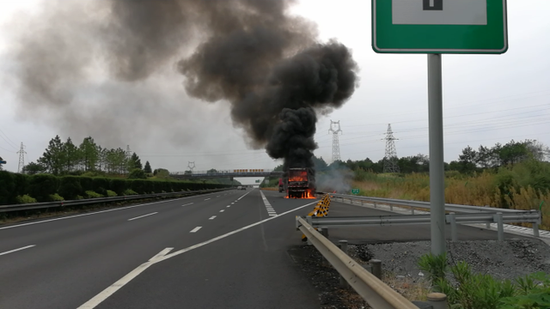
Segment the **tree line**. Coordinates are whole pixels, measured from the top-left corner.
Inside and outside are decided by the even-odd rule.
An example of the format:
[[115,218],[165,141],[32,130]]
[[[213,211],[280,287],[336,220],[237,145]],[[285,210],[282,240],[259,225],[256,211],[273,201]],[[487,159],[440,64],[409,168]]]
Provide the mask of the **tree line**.
[[[444,167],[446,171],[456,171],[465,174],[470,174],[488,169],[498,169],[499,167],[510,166],[531,159],[538,161],[544,161],[550,154],[549,148],[538,141],[532,140],[516,141],[512,140],[505,144],[496,143],[493,147],[487,147],[482,145],[476,150],[469,146],[463,149],[457,160],[454,160],[448,163],[444,161]],[[383,158],[376,162],[373,161],[369,158],[354,161],[350,160],[344,161],[338,161],[327,164],[322,157],[313,157],[315,168],[318,172],[322,172],[332,169],[344,167],[348,168],[354,171],[357,170],[369,171],[375,173],[384,173],[384,166],[388,160],[395,160],[400,172],[405,174],[412,173],[425,173],[429,172],[429,158],[427,155],[419,154],[417,155],[398,158]]]
[[[64,142],[57,134],[49,143],[42,156],[38,158],[36,162],[32,162],[23,167],[23,173],[32,175],[42,173],[47,173],[55,175],[79,175],[86,172],[97,172],[111,174],[123,174],[136,173],[138,169],[142,173],[153,173],[150,165],[148,161],[143,166],[139,157],[135,152],[131,155],[121,148],[104,148],[96,143],[92,137],[88,137],[84,138],[80,145],[75,145],[70,137]],[[154,172],[164,172],[164,169],[159,169]]]

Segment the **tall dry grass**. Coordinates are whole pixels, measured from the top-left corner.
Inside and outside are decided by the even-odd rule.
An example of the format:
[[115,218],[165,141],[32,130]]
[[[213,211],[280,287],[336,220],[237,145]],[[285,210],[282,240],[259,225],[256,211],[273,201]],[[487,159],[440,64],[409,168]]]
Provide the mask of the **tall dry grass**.
[[[508,187],[500,188],[501,182],[497,173],[485,172],[473,176],[451,175],[445,179],[445,203],[479,206],[486,206],[527,210],[534,209],[541,210],[543,218],[540,228],[550,231],[550,190],[536,190],[530,186],[512,185]],[[360,195],[377,197],[424,201],[430,201],[429,176],[425,174],[410,174],[402,176],[384,174],[374,175],[366,176],[363,181],[356,181],[352,182],[353,187],[360,189]]]

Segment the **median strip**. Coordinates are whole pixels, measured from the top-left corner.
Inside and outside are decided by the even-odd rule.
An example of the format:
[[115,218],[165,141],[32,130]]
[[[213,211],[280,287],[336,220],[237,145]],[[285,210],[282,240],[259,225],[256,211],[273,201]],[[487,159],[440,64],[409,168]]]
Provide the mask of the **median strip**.
[[35,245],[30,245],[23,247],[19,248],[4,252],[0,253],[0,256],[5,255],[16,252],[30,248],[35,247]]
[[153,215],[157,214],[159,212],[154,212],[152,213],[151,213],[140,216],[129,219],[127,220],[130,221],[131,221],[147,217]]

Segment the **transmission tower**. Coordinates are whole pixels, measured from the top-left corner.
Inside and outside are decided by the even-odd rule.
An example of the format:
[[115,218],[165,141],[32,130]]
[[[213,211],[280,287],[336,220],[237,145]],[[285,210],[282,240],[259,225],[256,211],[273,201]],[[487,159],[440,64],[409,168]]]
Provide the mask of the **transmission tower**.
[[328,130],[329,134],[331,131],[333,135],[332,144],[332,162],[339,161],[341,160],[340,153],[339,141],[339,137],[338,133],[342,133],[342,131],[340,128],[340,121],[331,121],[330,129]]
[[194,167],[195,169],[195,162],[188,161],[188,167],[192,174]]
[[385,139],[386,141],[385,155],[384,160],[384,164],[383,169],[384,173],[399,173],[399,167],[397,163],[397,157],[395,145],[394,141],[398,139],[393,136],[393,133],[391,128],[391,124],[388,124],[388,127]]
[[21,173],[24,166],[24,155],[27,154],[25,150],[24,151],[25,147],[23,143],[21,143],[20,149],[17,153],[19,154],[18,173]]

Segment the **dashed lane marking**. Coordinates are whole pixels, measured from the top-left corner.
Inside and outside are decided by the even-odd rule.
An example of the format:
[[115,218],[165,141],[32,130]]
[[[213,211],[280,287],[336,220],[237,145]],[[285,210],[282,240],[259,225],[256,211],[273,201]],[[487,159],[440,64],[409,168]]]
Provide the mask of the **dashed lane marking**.
[[195,227],[192,231],[191,229],[190,233],[195,233],[202,228],[202,226],[199,226]]
[[155,212],[151,213],[143,215],[129,219],[127,220],[130,221],[131,221],[143,218],[157,214],[159,212]]
[[182,205],[182,207],[187,206],[194,204],[192,201],[191,203],[189,203]]
[[211,220],[212,220],[216,218],[216,216],[213,216],[208,219]]
[[282,213],[275,217],[271,217],[243,227],[238,229],[216,237],[204,242],[196,244],[169,254],[168,253],[174,248],[166,248],[147,262],[142,264],[125,276],[119,280],[78,308],[76,309],[91,309],[96,307],[105,300],[125,285],[150,266],[168,259],[182,254],[204,246],[217,241],[264,223],[312,205],[317,202],[312,202],[298,207]]

